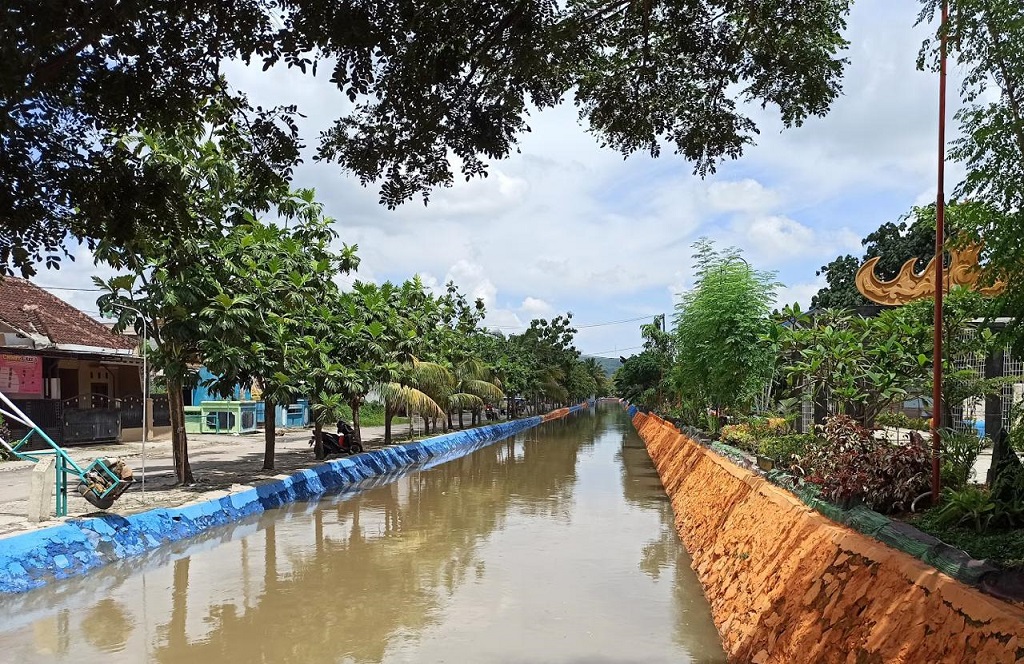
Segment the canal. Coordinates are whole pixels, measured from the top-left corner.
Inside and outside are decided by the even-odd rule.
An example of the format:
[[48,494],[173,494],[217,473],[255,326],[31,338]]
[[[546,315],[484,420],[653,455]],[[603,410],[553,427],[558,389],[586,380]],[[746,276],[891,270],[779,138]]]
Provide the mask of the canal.
[[190,664],[363,662],[592,663],[722,662],[726,661],[707,604],[672,525],[672,512],[647,453],[621,407],[607,406],[544,425],[445,464],[368,482],[354,491],[272,511],[81,577],[62,581],[28,594],[0,598],[0,651],[5,662],[151,662]]

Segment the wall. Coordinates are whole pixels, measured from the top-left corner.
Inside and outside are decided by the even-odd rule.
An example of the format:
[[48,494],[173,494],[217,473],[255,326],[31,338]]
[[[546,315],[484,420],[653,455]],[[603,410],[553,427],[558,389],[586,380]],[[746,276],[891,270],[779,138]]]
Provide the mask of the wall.
[[655,463],[675,512],[677,530],[690,555],[731,661],[756,664],[792,662],[911,663],[933,662],[998,663],[1024,662],[1024,609],[980,593],[912,557],[835,523],[805,506],[795,496],[699,445],[656,416],[629,412]]
[[[124,517],[112,514],[90,519],[71,519],[61,525],[0,539],[0,593],[23,592],[55,580],[81,574],[114,561],[138,555],[167,543],[195,535],[214,527],[294,501],[307,499],[368,478],[405,469],[414,464],[432,465],[463,456],[481,447],[541,424],[544,418],[539,416],[441,435],[421,441],[379,449],[353,456],[333,460],[287,477],[234,493],[223,492],[218,498],[176,508],[156,509]],[[561,418],[586,406],[576,406],[560,411]]]

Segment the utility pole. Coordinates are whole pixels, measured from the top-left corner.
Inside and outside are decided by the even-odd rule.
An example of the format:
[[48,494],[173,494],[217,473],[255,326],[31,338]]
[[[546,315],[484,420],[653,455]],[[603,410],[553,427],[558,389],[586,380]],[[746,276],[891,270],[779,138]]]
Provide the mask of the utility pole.
[[941,487],[941,440],[940,433],[942,406],[943,344],[944,246],[945,198],[944,192],[947,56],[948,0],[943,0],[940,30],[939,109],[938,138],[938,168],[936,210],[935,260],[936,269],[935,276],[934,332],[933,345],[933,396],[931,429],[932,443],[932,504],[938,503]]

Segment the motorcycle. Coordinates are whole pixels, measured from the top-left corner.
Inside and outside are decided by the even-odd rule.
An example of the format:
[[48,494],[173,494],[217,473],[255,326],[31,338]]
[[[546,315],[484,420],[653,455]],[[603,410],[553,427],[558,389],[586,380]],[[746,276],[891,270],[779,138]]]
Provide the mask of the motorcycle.
[[[354,441],[354,430],[352,426],[344,421],[338,421],[337,434],[326,431],[321,432],[325,454],[356,454],[363,452],[363,447],[359,443]],[[309,446],[315,446],[315,434],[311,434]]]

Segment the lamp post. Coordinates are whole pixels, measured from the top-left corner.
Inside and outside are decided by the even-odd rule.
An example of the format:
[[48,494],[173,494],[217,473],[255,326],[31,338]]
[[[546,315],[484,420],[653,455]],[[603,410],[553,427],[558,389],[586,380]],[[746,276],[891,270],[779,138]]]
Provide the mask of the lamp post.
[[145,494],[146,468],[146,447],[148,428],[148,403],[149,389],[148,358],[148,339],[146,318],[139,309],[126,305],[115,303],[109,303],[109,306],[129,310],[138,314],[142,321],[142,337],[143,381],[142,442],[142,468],[141,491],[144,500]]
[[945,208],[944,191],[947,54],[948,0],[943,0],[940,30],[939,97],[937,194],[936,200],[935,273],[934,334],[933,343],[933,396],[931,429],[932,443],[932,504],[938,503],[941,487],[941,441],[939,432],[942,409],[942,347],[944,276],[944,230]]

